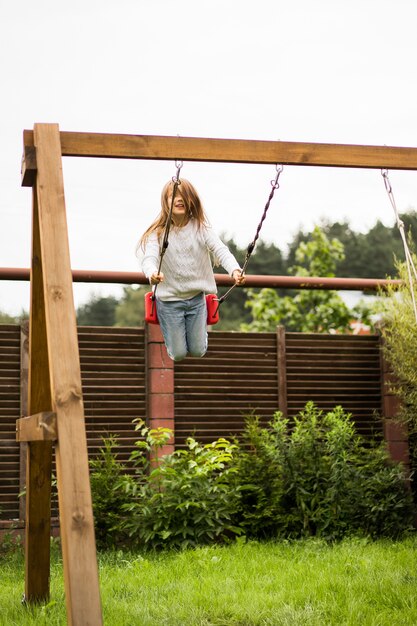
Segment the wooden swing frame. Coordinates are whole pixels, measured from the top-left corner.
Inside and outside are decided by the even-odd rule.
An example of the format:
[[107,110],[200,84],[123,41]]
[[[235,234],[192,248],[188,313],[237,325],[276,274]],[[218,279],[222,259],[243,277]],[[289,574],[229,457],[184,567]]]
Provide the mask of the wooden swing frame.
[[35,124],[33,131],[25,130],[22,166],[22,185],[33,187],[31,290],[29,353],[28,416],[17,420],[17,440],[27,444],[25,558],[25,598],[28,603],[46,601],[49,597],[50,559],[52,446],[56,447],[57,483],[68,625],[102,624],[102,616],[92,508],[76,320],[73,296],[62,165],[62,156],[271,164],[417,170],[417,148],[325,144],[110,134],[61,132],[57,124]]

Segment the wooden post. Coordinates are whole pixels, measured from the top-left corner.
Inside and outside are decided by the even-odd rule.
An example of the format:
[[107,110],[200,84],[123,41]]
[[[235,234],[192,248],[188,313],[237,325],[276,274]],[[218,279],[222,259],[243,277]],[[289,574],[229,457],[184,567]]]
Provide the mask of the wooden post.
[[[68,624],[78,626],[90,624],[100,626],[102,621],[89,473],[76,320],[73,298],[68,236],[65,207],[60,138],[58,124],[35,124],[34,134],[37,168],[36,196],[38,205],[39,235],[42,284],[43,305],[39,312],[44,311],[45,320],[36,320],[37,310],[31,314],[34,334],[41,321],[47,340],[33,347],[30,355],[31,371],[38,372],[42,389],[40,393],[49,406],[29,407],[30,414],[51,411],[55,413],[58,436],[56,451],[57,480]],[[43,453],[52,443],[44,441],[29,443],[29,449],[41,449]],[[34,464],[29,463],[28,479],[32,480]],[[31,564],[30,578],[34,577],[34,564]],[[35,387],[31,379],[31,392],[35,393]],[[46,379],[49,372],[49,383]]]
[[[28,442],[27,447],[26,476],[25,564],[26,568],[25,585],[25,597],[28,602],[39,602],[49,599],[50,558],[51,483],[52,459],[52,442]],[[49,361],[48,357],[41,252],[37,195],[36,183],[33,192],[32,253],[31,282],[31,307],[29,333],[29,366],[27,414],[35,413],[51,409],[51,398],[49,376]]]
[[287,417],[288,410],[287,403],[287,388],[286,365],[286,345],[285,326],[277,326],[277,364],[278,386],[278,407],[284,417]]

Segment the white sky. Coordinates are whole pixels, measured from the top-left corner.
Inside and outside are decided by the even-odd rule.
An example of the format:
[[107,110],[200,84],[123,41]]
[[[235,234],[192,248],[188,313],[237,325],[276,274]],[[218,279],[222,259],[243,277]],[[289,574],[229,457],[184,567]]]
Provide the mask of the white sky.
[[[22,131],[37,122],[59,123],[61,130],[401,146],[417,146],[417,3],[412,0],[209,0],[43,0],[0,1],[0,267],[30,267],[31,190],[20,186]],[[64,159],[64,176],[72,265],[73,269],[140,270],[134,252],[137,239],[159,210],[160,187],[176,172],[174,162]],[[285,248],[300,226],[308,230],[324,216],[332,221],[348,219],[355,229],[366,231],[379,219],[392,226],[394,219],[379,170],[286,167],[262,232],[263,238]],[[214,228],[245,246],[252,240],[275,174],[275,166],[185,163],[181,174],[196,184]],[[390,172],[390,178],[400,212],[417,206],[417,172]],[[0,310],[15,314],[29,307],[29,284],[4,281],[0,283]],[[73,285],[76,306],[88,300],[91,292],[120,295],[119,286]]]

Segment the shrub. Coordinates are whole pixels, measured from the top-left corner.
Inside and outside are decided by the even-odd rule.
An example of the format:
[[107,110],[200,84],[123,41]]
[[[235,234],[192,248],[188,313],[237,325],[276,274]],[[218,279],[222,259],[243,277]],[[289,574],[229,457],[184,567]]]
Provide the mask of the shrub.
[[[410,489],[406,481],[403,467],[387,458],[387,454],[383,445],[369,450],[363,448],[360,466],[360,480],[354,484],[350,494],[350,498],[354,515],[351,524],[352,529],[375,538],[381,537],[398,538],[406,531],[414,529],[415,513]],[[355,486],[360,488],[355,490]]]
[[171,435],[170,429],[150,429],[141,421],[137,422],[136,429],[140,436],[130,458],[136,475],[128,475],[118,462],[114,451],[115,439],[106,440],[99,459],[91,462],[93,501],[99,547],[106,547],[129,541],[145,549],[182,548],[232,540],[242,534],[255,539],[316,536],[332,540],[351,534],[396,538],[412,527],[414,513],[411,495],[406,483],[403,468],[389,459],[383,443],[366,442],[357,434],[351,416],[338,407],[329,412],[322,412],[310,401],[294,420],[292,426],[278,411],[265,428],[257,416],[247,417],[242,443],[234,443],[222,438],[204,446],[190,437],[185,448],[159,458],[159,465],[155,467],[155,457]]
[[286,524],[285,497],[284,499],[285,487],[284,480],[286,456],[285,449],[288,437],[287,422],[280,413],[276,413],[268,428],[261,428],[259,417],[254,415],[248,416],[246,420],[246,426],[242,436],[242,445],[238,449],[236,456],[236,462],[237,472],[234,479],[239,495],[238,522],[247,535],[258,538],[270,538],[284,533]]
[[[228,540],[242,531],[234,525],[233,520],[237,504],[237,494],[231,487],[230,476],[237,470],[231,465],[235,446],[223,438],[203,446],[190,437],[187,441],[187,449],[177,451],[164,457],[157,468],[151,470],[148,480],[143,474],[143,480],[134,493],[135,497],[126,508],[129,513],[125,526],[130,535],[146,548],[158,548],[167,547],[182,548]],[[140,461],[139,474],[147,465]]]
[[413,518],[413,507],[402,468],[390,461],[382,443],[365,443],[356,433],[351,416],[338,407],[333,411],[324,414],[310,401],[296,418],[292,431],[280,413],[276,413],[268,428],[261,428],[258,420],[249,417],[244,436],[248,448],[241,450],[238,461],[240,489],[239,523],[244,527],[247,534],[258,538],[263,536],[288,537],[319,536],[334,539],[347,534],[360,533],[395,537],[411,527]]
[[[417,322],[415,317],[413,299],[417,302],[417,288],[415,280],[411,288],[409,283],[407,268],[405,263],[397,263],[398,275],[402,282],[401,286],[389,288],[382,299],[381,310],[382,315],[381,332],[384,339],[383,347],[385,356],[396,377],[397,381],[392,387],[392,391],[397,394],[401,402],[401,408],[398,418],[402,423],[406,424],[409,436],[411,469],[412,469],[412,483],[415,501],[417,502],[417,484],[416,480],[417,460]],[[417,265],[417,257],[413,255],[414,264]]]
[[122,477],[125,482],[131,480],[125,473],[126,469],[124,465],[119,462],[115,450],[117,446],[117,437],[113,435],[106,438],[102,437],[103,444],[98,457],[90,460],[90,482],[91,486],[96,539],[98,548],[109,548],[125,541],[126,537],[123,528],[123,520],[125,516],[124,505],[130,501],[125,489],[122,489]]

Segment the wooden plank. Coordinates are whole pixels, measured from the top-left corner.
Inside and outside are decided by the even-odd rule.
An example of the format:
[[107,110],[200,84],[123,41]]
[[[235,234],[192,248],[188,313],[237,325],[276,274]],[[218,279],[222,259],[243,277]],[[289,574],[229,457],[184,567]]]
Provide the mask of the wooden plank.
[[[70,132],[62,131],[60,135],[63,156],[126,158],[131,159],[172,160],[247,163],[323,166],[362,168],[379,168],[413,170],[417,169],[417,148],[359,145],[229,139],[163,136]],[[24,155],[26,160],[27,150],[33,146],[33,131],[24,130]]]
[[102,624],[102,620],[89,473],[75,311],[72,290],[72,283],[62,170],[60,138],[58,126],[53,124],[36,124],[34,131],[38,167],[37,184],[39,210],[39,225],[42,255],[43,279],[48,347],[52,410],[56,413],[59,437],[56,449],[56,462],[61,534],[66,594],[67,620],[70,625],[93,624],[98,626]]
[[57,429],[56,414],[52,412],[42,412],[37,414],[19,419],[16,424],[16,439],[21,442],[42,441],[57,441]]
[[[24,149],[22,158],[21,169],[21,176],[22,186],[31,187],[35,184],[37,167],[36,158],[36,153],[34,145],[25,145],[25,137],[24,139]],[[33,141],[33,133],[32,135],[32,143]]]
[[106,341],[107,339],[106,335],[111,335],[117,340],[127,337],[127,341],[133,341],[132,336],[136,337],[136,341],[143,341],[144,335],[144,328],[128,327],[111,327],[99,326],[101,327],[93,326],[79,326],[77,330],[80,340],[83,340],[86,335],[89,339],[93,336],[95,336],[96,340],[102,341]]
[[[35,602],[46,600],[49,596],[50,556],[50,518],[51,498],[52,442],[33,442],[27,445],[26,470],[26,515],[25,538],[25,597],[28,602]],[[28,413],[34,414],[51,408],[51,396],[49,378],[49,363],[47,345],[44,296],[38,213],[37,188],[36,183],[33,192],[32,258],[31,279],[31,302],[29,336]]]
[[278,326],[276,335],[277,347],[277,364],[278,386],[278,407],[285,418],[287,415],[287,373],[286,350],[286,341],[285,326]]

